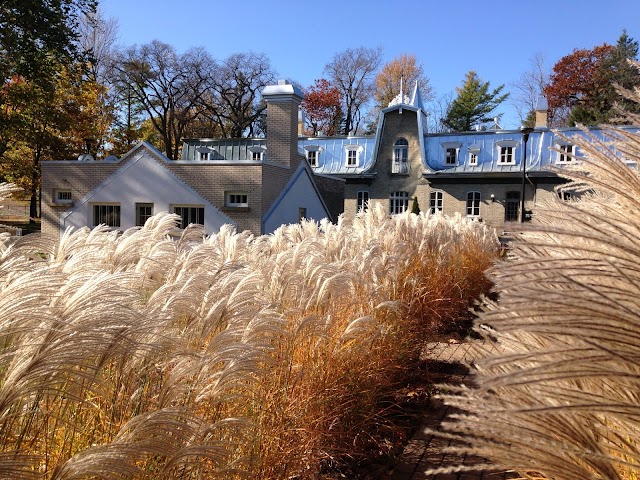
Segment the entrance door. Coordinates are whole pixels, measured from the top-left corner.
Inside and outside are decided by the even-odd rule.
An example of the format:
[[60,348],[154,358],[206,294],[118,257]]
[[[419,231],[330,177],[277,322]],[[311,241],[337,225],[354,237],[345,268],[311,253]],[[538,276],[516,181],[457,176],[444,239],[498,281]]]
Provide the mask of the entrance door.
[[511,191],[506,193],[505,212],[505,222],[518,221],[519,217],[520,197],[520,192],[515,191]]

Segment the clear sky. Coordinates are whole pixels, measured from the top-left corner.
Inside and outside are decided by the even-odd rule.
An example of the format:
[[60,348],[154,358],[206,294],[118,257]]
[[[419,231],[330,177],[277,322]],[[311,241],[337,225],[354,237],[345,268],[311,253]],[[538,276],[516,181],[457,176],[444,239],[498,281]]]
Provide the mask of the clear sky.
[[[544,52],[550,70],[557,60],[578,48],[591,48],[606,42],[614,45],[624,27],[635,40],[640,40],[640,0],[554,0],[522,1],[414,0],[394,1],[330,0],[320,1],[298,0],[260,1],[250,0],[100,0],[103,16],[118,19],[120,45],[144,44],[156,39],[172,45],[180,52],[195,46],[203,46],[214,58],[223,59],[233,53],[250,51],[267,54],[280,78],[293,79],[306,87],[322,76],[324,67],[336,53],[350,47],[383,47],[384,63],[403,53],[414,54],[421,63],[437,96],[452,92],[461,84],[467,70],[475,70],[483,81],[490,81],[492,87],[505,83],[505,90],[530,67],[530,59],[538,52]],[[503,128],[516,128],[520,123],[512,107],[505,105],[500,111],[504,112]]]

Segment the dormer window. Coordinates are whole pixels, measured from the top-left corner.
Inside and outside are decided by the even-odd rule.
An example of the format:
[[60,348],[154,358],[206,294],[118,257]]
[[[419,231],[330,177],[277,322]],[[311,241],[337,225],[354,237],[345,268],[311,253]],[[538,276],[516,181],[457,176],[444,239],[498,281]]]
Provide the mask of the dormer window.
[[322,148],[318,146],[314,145],[308,145],[304,147],[307,160],[310,166],[316,168],[319,164],[319,159]]
[[359,164],[359,158],[363,147],[356,145],[345,145],[346,165],[348,167],[357,167]]
[[444,153],[444,162],[445,166],[456,166],[458,163],[458,158],[459,150],[462,144],[458,142],[447,142],[442,144],[442,146]]
[[569,163],[573,161],[573,157],[575,154],[575,146],[571,144],[563,144],[556,146],[560,152],[557,152],[557,163],[562,164]]
[[448,148],[446,149],[445,158],[445,164],[450,165],[455,165],[457,162],[457,149],[453,148]]
[[353,149],[349,149],[348,151],[347,149],[347,166],[356,166],[357,164],[357,150]]
[[196,154],[195,159],[198,160],[203,161],[207,161],[212,159],[211,154],[212,150],[207,147],[201,146],[196,149]]
[[478,164],[478,160],[480,152],[480,147],[478,144],[474,144],[468,147],[468,165],[471,166],[477,166]]
[[317,166],[317,151],[313,150],[307,152],[307,159],[309,163],[310,166],[315,167]]
[[516,148],[519,144],[515,141],[506,140],[508,141],[502,141],[497,143],[498,153],[498,165],[515,165],[515,158]]
[[249,158],[253,161],[260,162],[264,161],[266,150],[267,149],[263,146],[255,146],[255,145],[248,148],[249,152],[248,153],[248,158]]
[[405,138],[400,138],[395,142],[394,147],[392,167],[392,174],[409,174],[408,161],[408,142]]
[[500,147],[500,156],[499,163],[506,164],[513,164],[514,162],[514,158],[513,154],[514,150],[514,147],[508,146],[502,146],[504,147]]

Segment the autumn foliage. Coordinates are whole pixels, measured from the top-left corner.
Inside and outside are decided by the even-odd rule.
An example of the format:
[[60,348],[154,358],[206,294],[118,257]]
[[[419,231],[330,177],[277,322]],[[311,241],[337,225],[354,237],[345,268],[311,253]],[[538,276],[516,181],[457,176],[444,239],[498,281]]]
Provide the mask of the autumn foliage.
[[574,106],[577,102],[586,100],[592,96],[599,90],[607,86],[602,84],[602,76],[598,74],[600,66],[606,57],[612,54],[616,47],[604,44],[590,49],[584,49],[576,50],[571,54],[564,57],[557,62],[553,69],[549,84],[545,89],[552,117],[556,112],[569,109]]
[[306,116],[306,123],[310,130],[308,133],[314,136],[321,135],[332,136],[338,134],[343,115],[342,106],[342,95],[337,87],[334,86],[327,80],[323,78],[315,81],[315,83],[306,90],[303,102],[303,106]]

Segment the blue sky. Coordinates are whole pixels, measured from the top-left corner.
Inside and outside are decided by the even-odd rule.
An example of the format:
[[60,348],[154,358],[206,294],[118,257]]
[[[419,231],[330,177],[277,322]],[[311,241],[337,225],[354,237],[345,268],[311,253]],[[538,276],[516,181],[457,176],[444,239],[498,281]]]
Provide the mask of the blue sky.
[[[530,66],[530,59],[538,52],[544,52],[550,70],[556,61],[576,48],[590,48],[605,42],[614,44],[624,27],[633,39],[640,39],[640,0],[543,0],[523,2],[517,0],[467,1],[434,1],[326,0],[321,2],[282,0],[277,1],[163,0],[99,0],[104,16],[117,18],[121,45],[144,44],[156,39],[171,44],[180,52],[195,46],[203,46],[216,59],[223,59],[233,53],[250,51],[267,54],[280,78],[294,79],[306,87],[322,76],[324,67],[336,53],[350,47],[383,47],[385,62],[403,53],[414,54],[421,63],[437,95],[453,92],[470,69],[494,87],[504,83],[506,91]],[[503,127],[516,128],[520,122],[511,106],[505,105],[500,111],[504,112]]]

